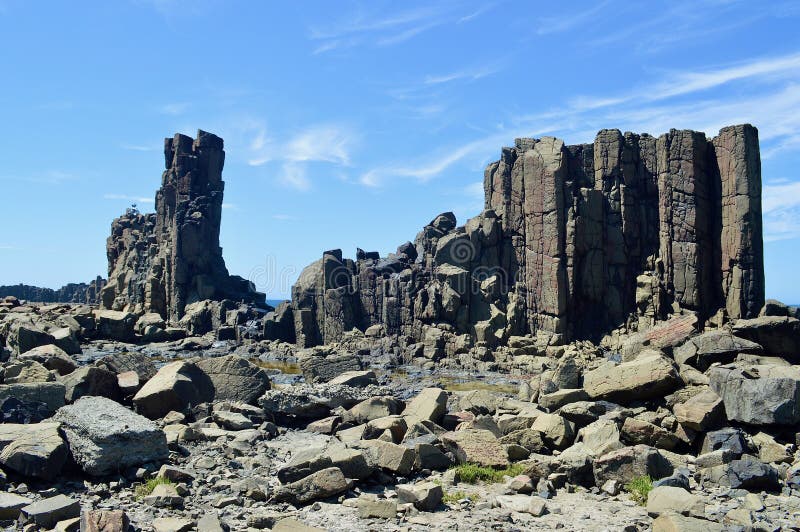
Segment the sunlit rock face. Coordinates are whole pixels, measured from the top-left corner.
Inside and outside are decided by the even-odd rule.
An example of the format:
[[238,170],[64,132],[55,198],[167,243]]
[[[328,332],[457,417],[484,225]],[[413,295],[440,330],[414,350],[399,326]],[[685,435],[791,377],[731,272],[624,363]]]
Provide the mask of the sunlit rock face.
[[292,303],[269,317],[282,323],[266,325],[267,336],[310,346],[339,340],[346,331],[378,326],[381,334],[405,334],[432,353],[449,354],[474,345],[494,345],[513,336],[544,331],[559,340],[595,339],[614,330],[646,329],[678,312],[695,313],[701,321],[715,316],[730,319],[756,316],[764,301],[760,158],[757,129],[747,124],[723,128],[713,140],[695,131],[673,130],[658,137],[602,129],[592,144],[569,146],[557,138],[519,139],[484,171],[485,211],[458,227],[453,213],[443,213],[425,226],[416,238],[385,258],[358,250],[356,260],[344,259],[340,250],[329,251],[304,271],[292,291]]
[[222,174],[225,156],[222,138],[200,130],[196,139],[180,134],[164,140],[165,168],[162,178],[162,187],[155,193],[156,212],[144,215],[133,209],[113,221],[111,235],[106,243],[109,263],[109,282],[101,294],[101,307],[142,312],[154,312],[173,322],[183,317],[186,305],[202,300],[227,298],[257,303],[264,303],[264,295],[256,292],[252,284],[242,278],[228,274],[219,241],[224,185]]

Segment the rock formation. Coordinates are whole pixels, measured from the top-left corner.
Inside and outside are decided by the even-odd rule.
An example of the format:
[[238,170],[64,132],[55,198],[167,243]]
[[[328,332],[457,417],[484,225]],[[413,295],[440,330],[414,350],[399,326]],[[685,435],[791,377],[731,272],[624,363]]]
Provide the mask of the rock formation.
[[165,171],[162,177],[162,185],[155,195],[156,213],[142,214],[133,209],[113,221],[111,235],[106,243],[109,263],[109,283],[102,291],[100,304],[104,308],[157,314],[174,323],[183,316],[187,304],[207,299],[229,299],[264,304],[264,294],[258,293],[250,282],[240,277],[228,275],[219,241],[224,184],[222,174],[225,153],[222,138],[199,130],[196,140],[181,134],[165,139]]
[[644,330],[676,313],[695,313],[700,320],[755,317],[764,303],[764,287],[760,160],[757,129],[749,125],[727,126],[711,141],[702,133],[675,129],[657,138],[612,130],[600,130],[593,144],[569,146],[555,137],[517,139],[485,172],[485,211],[458,228],[453,213],[442,214],[426,225],[416,238],[385,258],[359,250],[355,261],[343,258],[340,250],[329,251],[302,272],[292,292],[292,302],[267,316],[264,335],[308,346],[340,340],[344,331],[378,326],[387,334],[407,335],[433,353],[450,354],[475,345],[493,345],[516,335],[545,332],[557,342],[583,338],[596,339],[615,330]]
[[95,280],[88,283],[69,283],[58,289],[52,289],[22,284],[14,285],[0,286],[0,298],[12,296],[25,301],[56,303],[76,303],[95,304],[100,290],[105,286],[106,280],[98,275]]

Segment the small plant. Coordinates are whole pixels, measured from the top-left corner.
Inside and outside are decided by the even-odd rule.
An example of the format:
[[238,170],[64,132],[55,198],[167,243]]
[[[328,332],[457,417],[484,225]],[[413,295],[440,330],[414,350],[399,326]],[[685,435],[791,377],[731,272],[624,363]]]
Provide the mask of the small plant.
[[150,479],[143,483],[135,486],[134,490],[135,498],[138,500],[144,498],[152,493],[156,486],[161,485],[170,485],[174,483],[166,478],[158,476]]
[[625,484],[624,488],[630,495],[632,500],[633,500],[638,504],[644,506],[647,502],[649,493],[653,488],[653,481],[649,475],[645,475],[636,478]]
[[513,464],[501,469],[496,469],[472,463],[464,463],[453,467],[456,473],[456,478],[464,483],[474,484],[480,481],[494,483],[501,482],[505,476],[509,476],[513,477],[523,473],[524,467],[518,464]]
[[442,500],[443,503],[447,504],[451,504],[458,503],[458,501],[465,499],[470,499],[473,503],[480,499],[477,494],[467,494],[466,492],[458,490],[460,491],[449,491],[444,493]]

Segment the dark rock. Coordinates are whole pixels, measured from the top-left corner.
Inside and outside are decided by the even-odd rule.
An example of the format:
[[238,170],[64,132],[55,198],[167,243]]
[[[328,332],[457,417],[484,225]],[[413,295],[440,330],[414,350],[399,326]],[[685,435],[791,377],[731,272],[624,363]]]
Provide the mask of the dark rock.
[[142,312],[156,313],[172,323],[182,319],[187,304],[208,299],[244,301],[265,305],[264,294],[256,292],[252,283],[240,277],[228,275],[219,241],[224,185],[222,174],[225,156],[222,138],[200,130],[196,139],[178,134],[164,141],[165,164],[166,169],[162,177],[162,187],[156,192],[156,213],[144,215],[133,209],[113,222],[107,245],[110,281],[101,292],[100,303],[103,308],[118,310],[134,308]]

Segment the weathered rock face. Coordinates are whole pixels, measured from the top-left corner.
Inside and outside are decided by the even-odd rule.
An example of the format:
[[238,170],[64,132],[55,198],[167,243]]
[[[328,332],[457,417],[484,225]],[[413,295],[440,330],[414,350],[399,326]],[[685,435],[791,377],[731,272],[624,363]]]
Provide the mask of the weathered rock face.
[[70,303],[96,304],[100,290],[106,285],[106,280],[98,275],[95,280],[88,283],[69,283],[58,289],[53,289],[23,284],[0,286],[0,297],[13,296],[19,299],[33,302]]
[[644,330],[682,310],[697,314],[701,322],[722,310],[731,319],[756,317],[764,302],[760,159],[757,130],[749,125],[726,127],[710,141],[703,133],[673,130],[657,138],[612,130],[600,130],[593,144],[568,146],[557,138],[517,139],[514,147],[503,149],[500,160],[489,165],[485,173],[485,211],[459,228],[451,212],[437,216],[410,242],[385,258],[359,250],[356,260],[343,259],[340,249],[329,251],[304,270],[293,289],[291,305],[265,320],[265,336],[309,346],[336,341],[353,328],[382,327],[385,333],[412,336],[428,359],[454,354],[476,345],[494,345],[512,336],[545,331],[559,339],[596,338],[619,328]]
[[178,134],[165,140],[165,171],[162,177],[162,185],[156,194],[156,212],[144,215],[133,209],[113,222],[111,234],[107,242],[107,254],[109,262],[109,283],[101,292],[101,308],[157,313],[171,322],[179,321],[187,304],[207,299],[232,299],[264,304],[264,295],[256,292],[252,283],[240,277],[228,275],[219,241],[224,184],[222,174],[225,155],[222,138],[200,130],[196,139]]

